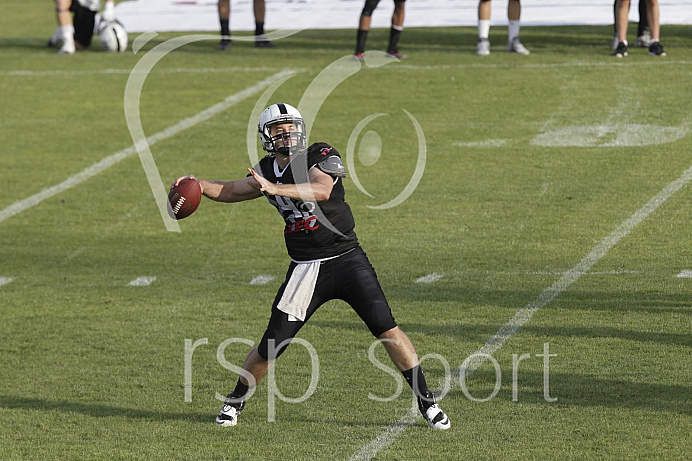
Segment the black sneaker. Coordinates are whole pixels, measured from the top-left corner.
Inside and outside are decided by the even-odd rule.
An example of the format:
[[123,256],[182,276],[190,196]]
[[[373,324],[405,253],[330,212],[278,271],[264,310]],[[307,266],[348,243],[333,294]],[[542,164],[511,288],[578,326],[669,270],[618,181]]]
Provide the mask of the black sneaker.
[[619,42],[616,49],[614,53],[614,56],[620,58],[624,57],[628,55],[627,46],[628,45],[623,42]]
[[662,45],[660,42],[656,41],[657,42],[652,42],[650,46],[649,47],[649,52],[648,54],[652,56],[666,56],[667,54],[664,50]]
[[231,47],[231,43],[232,43],[230,39],[222,39],[219,44],[218,49],[218,50],[223,51],[229,50]]
[[432,428],[442,430],[450,429],[451,424],[449,419],[436,402],[434,395],[429,389],[422,397],[418,397],[418,402],[419,410],[430,426]]
[[237,420],[245,405],[245,401],[239,401],[239,396],[231,392],[228,396],[215,420],[215,424],[222,426],[234,426],[237,424]]
[[276,48],[275,44],[265,39],[259,39],[255,41],[255,47],[260,48]]

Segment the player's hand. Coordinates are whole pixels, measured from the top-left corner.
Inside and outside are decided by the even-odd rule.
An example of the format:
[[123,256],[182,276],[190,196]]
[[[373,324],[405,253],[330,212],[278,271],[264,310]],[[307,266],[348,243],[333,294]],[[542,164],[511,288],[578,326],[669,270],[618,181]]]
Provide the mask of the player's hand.
[[274,189],[276,185],[258,174],[254,169],[248,167],[248,171],[252,174],[253,178],[257,184],[257,186],[251,182],[249,184],[254,187],[258,189],[262,192],[266,192],[269,195],[276,195]]
[[186,175],[178,178],[174,181],[170,187],[170,189],[174,189],[173,188],[178,186],[182,181],[188,179],[192,179],[197,180],[200,184],[200,188],[202,189],[202,193],[204,193],[204,189],[202,185],[200,180],[198,179],[193,175]]

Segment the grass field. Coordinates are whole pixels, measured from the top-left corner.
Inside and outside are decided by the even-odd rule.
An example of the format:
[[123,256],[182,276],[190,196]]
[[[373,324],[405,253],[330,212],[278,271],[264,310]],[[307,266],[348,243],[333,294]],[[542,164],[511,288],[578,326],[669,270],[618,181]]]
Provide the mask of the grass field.
[[[692,423],[692,260],[690,222],[692,195],[692,26],[663,26],[662,35],[669,56],[658,60],[635,48],[623,61],[609,56],[610,27],[523,28],[522,41],[533,53],[527,57],[503,53],[506,28],[491,30],[492,55],[475,57],[475,29],[406,29],[401,41],[407,61],[361,69],[326,93],[311,132],[311,139],[328,141],[353,162],[361,188],[351,177],[345,181],[360,240],[375,266],[396,318],[418,349],[431,386],[441,389],[447,374],[453,386],[440,403],[452,420],[452,429],[438,433],[410,416],[409,390],[386,402],[372,400],[394,395],[398,381],[367,358],[373,339],[349,306],[336,301],[323,306],[299,336],[314,346],[319,358],[319,380],[315,393],[301,403],[271,402],[269,381],[261,382],[234,429],[214,427],[220,403],[214,395],[229,393],[238,377],[216,356],[219,349],[229,364],[239,365],[250,347],[231,338],[259,341],[288,262],[282,241],[282,219],[263,199],[229,206],[207,201],[173,233],[166,230],[126,123],[122,104],[130,72],[147,52],[177,35],[157,35],[136,54],[111,55],[96,49],[65,58],[44,47],[54,28],[51,2],[6,0],[0,20],[0,161],[4,182],[0,211],[0,459],[378,459],[382,460],[487,459],[690,459]],[[352,51],[355,31],[305,31],[278,42],[277,50],[260,50],[239,41],[229,54],[216,51],[216,41],[197,41],[167,54],[147,76],[139,102],[142,126],[149,142],[163,184],[186,172],[210,179],[240,178],[251,164],[246,137],[254,106],[270,88],[264,79],[292,74],[270,98],[297,105],[321,72]],[[277,362],[275,387],[291,399],[305,395],[314,371],[306,348],[296,344]],[[418,170],[420,138],[404,109],[420,124],[426,154],[422,177],[410,196],[396,207],[376,209],[401,193]],[[459,367],[476,351],[492,351],[493,358],[472,369],[461,386]],[[347,146],[359,123],[372,114],[382,114],[363,129],[352,153]],[[376,29],[368,40],[369,49],[382,49],[388,32]],[[204,339],[194,351],[186,381],[186,343]],[[205,119],[200,113],[231,97],[224,109]],[[374,355],[388,365],[380,345]],[[151,284],[130,285],[145,276]]]

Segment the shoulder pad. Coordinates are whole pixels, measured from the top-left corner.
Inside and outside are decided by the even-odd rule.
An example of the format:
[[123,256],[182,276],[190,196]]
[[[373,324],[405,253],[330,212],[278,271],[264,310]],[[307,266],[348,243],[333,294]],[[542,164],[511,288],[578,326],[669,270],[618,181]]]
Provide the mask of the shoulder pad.
[[331,176],[338,177],[346,177],[346,172],[342,162],[340,158],[336,155],[332,155],[317,163],[317,167],[323,172]]

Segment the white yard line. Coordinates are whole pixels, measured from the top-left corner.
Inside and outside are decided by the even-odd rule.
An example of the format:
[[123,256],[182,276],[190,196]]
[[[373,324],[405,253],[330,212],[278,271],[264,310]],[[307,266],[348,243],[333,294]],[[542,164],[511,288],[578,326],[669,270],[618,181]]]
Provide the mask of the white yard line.
[[675,277],[679,278],[692,278],[692,270],[683,270]]
[[[533,301],[520,310],[490,338],[486,342],[480,349],[470,356],[465,368],[465,376],[470,375],[487,360],[487,355],[491,355],[503,346],[523,325],[529,321],[536,312],[546,306],[556,297],[566,290],[601,259],[610,249],[631,232],[633,228],[644,220],[664,203],[675,193],[691,181],[692,177],[692,167],[689,167],[679,178],[665,186],[658,194],[651,199],[598,244],[574,267],[564,273],[560,279],[551,286],[547,288]],[[385,427],[378,437],[362,447],[360,451],[352,456],[351,460],[370,460],[379,452],[394,442],[405,430],[419,419],[416,408],[412,410],[396,422]],[[463,424],[460,416],[456,424]],[[456,371],[460,371],[460,366]]]
[[248,283],[251,285],[264,285],[273,280],[274,280],[275,277],[271,275],[260,275],[255,277]]
[[443,277],[444,274],[434,273],[424,276],[419,278],[414,281],[414,283],[433,283],[439,280]]
[[0,277],[0,287],[8,284],[12,282],[13,280],[13,278],[5,277]]
[[[0,211],[0,222],[1,222],[34,206],[97,175],[120,161],[137,153],[136,147],[133,145],[107,157],[58,184],[45,189],[25,199],[16,202]],[[272,84],[288,75],[295,73],[295,70],[283,70],[239,92],[228,97],[220,103],[216,104],[157,133],[146,138],[149,146],[174,136],[185,130],[205,121],[245,99],[256,94]]]
[[142,276],[128,283],[128,286],[147,286],[154,282],[157,278],[156,276],[150,277],[146,276]]

